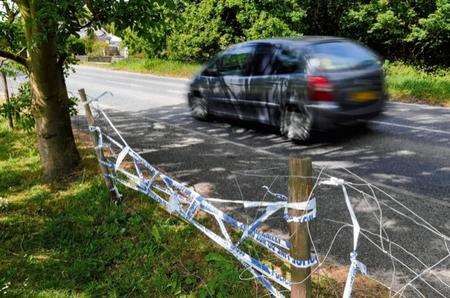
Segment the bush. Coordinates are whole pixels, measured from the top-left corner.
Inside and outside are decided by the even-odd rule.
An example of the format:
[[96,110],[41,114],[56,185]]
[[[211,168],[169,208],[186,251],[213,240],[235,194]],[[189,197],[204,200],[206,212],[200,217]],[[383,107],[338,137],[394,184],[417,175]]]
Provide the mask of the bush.
[[129,28],[126,28],[122,33],[122,44],[126,46],[128,49],[130,55],[134,56],[138,56],[144,53],[148,54],[152,52],[150,42],[144,38],[139,36],[138,35],[137,33]]
[[[6,119],[10,117],[13,119],[14,125],[18,128],[28,131],[33,130],[35,124],[35,120],[33,114],[33,109],[32,94],[30,84],[28,81],[19,85],[17,94],[11,97],[9,101],[4,103],[0,107],[0,116],[6,118]],[[68,106],[71,117],[72,116],[77,114],[77,97],[69,97],[69,101]]]
[[85,55],[86,53],[86,49],[85,44],[82,39],[75,37],[74,38],[73,36],[68,39],[68,43],[69,51],[74,54],[77,55]]
[[100,56],[104,56],[109,46],[107,42],[99,40],[94,40],[92,43],[92,47],[90,52],[88,52],[88,56],[96,57]]
[[18,89],[18,93],[10,98],[9,102],[3,103],[0,107],[0,115],[5,118],[11,117],[16,127],[29,131],[33,129],[35,122],[31,112],[32,100],[30,84],[27,82],[20,85]]

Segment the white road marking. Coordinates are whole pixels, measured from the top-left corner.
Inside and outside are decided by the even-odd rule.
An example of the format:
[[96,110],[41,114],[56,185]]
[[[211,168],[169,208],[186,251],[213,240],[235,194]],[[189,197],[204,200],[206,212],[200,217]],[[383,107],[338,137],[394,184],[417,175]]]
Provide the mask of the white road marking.
[[389,122],[380,121],[374,120],[370,120],[367,122],[372,123],[379,124],[383,125],[394,126],[398,127],[407,128],[415,130],[419,130],[431,132],[436,133],[446,134],[450,135],[450,132],[448,131],[441,130],[435,129],[425,128],[427,127],[413,126],[400,124]]

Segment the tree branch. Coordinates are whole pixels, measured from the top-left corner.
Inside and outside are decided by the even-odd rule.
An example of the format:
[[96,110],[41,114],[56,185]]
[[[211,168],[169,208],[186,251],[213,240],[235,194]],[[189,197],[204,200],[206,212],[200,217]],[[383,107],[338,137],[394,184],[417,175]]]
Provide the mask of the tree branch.
[[4,51],[0,49],[0,57],[1,57],[12,60],[26,67],[28,66],[28,64],[27,59],[19,55],[14,54],[6,51]]

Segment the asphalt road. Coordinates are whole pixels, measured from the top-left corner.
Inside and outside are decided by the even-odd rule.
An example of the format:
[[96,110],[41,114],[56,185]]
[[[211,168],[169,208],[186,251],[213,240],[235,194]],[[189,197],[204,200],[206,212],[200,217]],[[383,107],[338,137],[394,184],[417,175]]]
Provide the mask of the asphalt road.
[[390,103],[384,116],[372,121],[368,130],[348,132],[317,133],[307,145],[295,145],[279,136],[271,128],[239,124],[229,126],[230,122],[204,123],[194,120],[189,116],[185,96],[188,84],[187,80],[111,71],[90,67],[77,67],[77,71],[68,80],[68,87],[75,95],[78,88],[85,88],[88,94],[96,96],[106,91],[112,92],[113,96],[105,96],[102,103],[115,109],[128,112],[146,112],[146,117],[192,130],[205,133],[211,137],[216,136],[254,149],[284,156],[295,153],[311,156],[316,165],[331,168],[345,167],[378,184],[448,208],[450,204],[450,109],[421,105],[397,103]]
[[[370,275],[389,284],[392,273],[397,272],[394,288],[398,289],[405,281],[414,277],[404,265],[415,271],[420,272],[448,255],[445,245],[449,244],[450,222],[450,109],[420,105],[390,103],[384,116],[372,121],[369,127],[364,129],[316,133],[307,144],[294,144],[279,136],[275,130],[269,127],[222,120],[207,122],[196,121],[189,116],[185,101],[188,80],[152,76],[112,71],[90,67],[77,67],[76,72],[67,79],[68,87],[75,95],[79,88],[85,88],[89,95],[96,96],[108,90],[115,96],[106,96],[101,101],[103,105],[111,109],[111,116],[132,147],[141,152],[145,158],[184,182],[206,189],[209,195],[226,199],[261,199],[264,194],[260,186],[272,184],[275,190],[286,192],[287,157],[291,154],[306,155],[313,159],[316,175],[322,167],[327,167],[326,173],[343,178],[355,183],[362,183],[341,168],[348,169],[379,187],[394,198],[398,203],[379,191],[375,193],[382,206],[384,227],[393,241],[418,257],[419,261],[394,244],[391,252],[398,258],[393,269],[390,258],[372,243],[382,244],[376,236],[363,237],[359,249],[359,257],[368,267]],[[342,226],[337,222],[350,222],[341,191],[328,187],[319,187],[317,194],[318,200],[319,219],[312,227],[312,235],[319,251],[323,256],[331,244],[335,233]],[[379,233],[375,217],[380,215],[373,200],[369,202],[356,191],[350,193],[362,228],[374,233]],[[446,297],[450,296],[450,288],[442,283],[450,283],[450,260],[446,259],[422,277]],[[351,250],[351,230],[347,229],[335,239],[329,258],[334,262],[348,264],[348,254]],[[426,297],[440,297],[437,292],[418,279],[413,283]],[[426,224],[409,211],[415,212],[447,237],[445,241],[425,228]],[[231,212],[245,214],[245,220],[249,221],[256,215],[247,210],[240,210],[222,206]],[[273,223],[273,229],[283,235],[284,230],[279,221]],[[406,297],[418,295],[410,287]],[[83,121],[75,121],[76,125],[83,127]],[[370,189],[357,185],[369,194]],[[413,220],[407,219],[403,215],[413,216]],[[388,247],[388,242],[383,242],[384,247]]]

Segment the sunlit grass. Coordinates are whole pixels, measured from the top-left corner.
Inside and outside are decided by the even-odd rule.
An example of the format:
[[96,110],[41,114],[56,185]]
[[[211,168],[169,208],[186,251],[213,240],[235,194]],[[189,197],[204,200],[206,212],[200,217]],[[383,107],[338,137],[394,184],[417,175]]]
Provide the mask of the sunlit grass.
[[387,77],[388,90],[392,98],[395,100],[410,102],[426,103],[436,105],[450,106],[450,69],[441,69],[430,72],[425,71],[419,68],[399,62],[386,64],[385,66]]
[[156,75],[176,77],[189,78],[193,76],[197,72],[200,70],[201,64],[188,63],[177,61],[157,59],[130,58],[108,64],[98,64],[98,65],[117,70],[124,70],[133,72],[154,74]]
[[[34,134],[8,130],[4,121],[0,121],[0,257],[0,296],[51,297],[134,296],[150,296],[154,297],[186,295],[199,296],[253,296],[262,290],[251,282],[238,280],[242,269],[232,257],[211,243],[191,226],[169,215],[148,199],[130,191],[122,190],[126,200],[121,206],[109,202],[108,195],[96,166],[96,161],[92,150],[85,144],[78,144],[83,157],[83,168],[78,169],[74,176],[55,183],[45,183],[41,178],[40,164]],[[223,258],[230,265],[225,268],[219,263]]]

